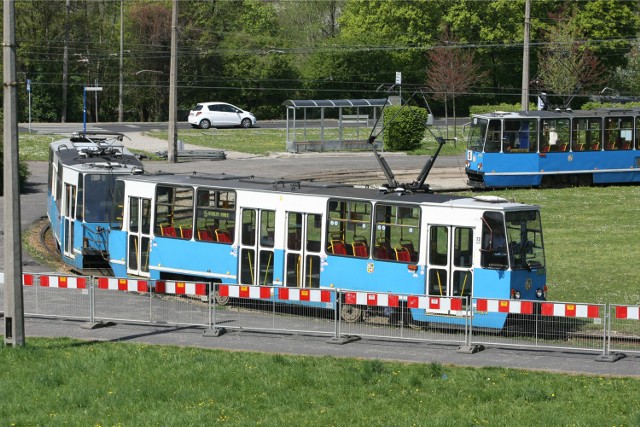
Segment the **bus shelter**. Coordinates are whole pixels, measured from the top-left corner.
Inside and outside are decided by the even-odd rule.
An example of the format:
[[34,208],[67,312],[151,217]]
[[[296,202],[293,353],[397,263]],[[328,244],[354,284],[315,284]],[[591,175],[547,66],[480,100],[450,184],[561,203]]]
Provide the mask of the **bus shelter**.
[[355,150],[370,149],[368,139],[372,132],[376,135],[380,133],[374,145],[381,151],[383,147],[382,122],[383,107],[390,104],[386,98],[378,99],[311,100],[288,100],[283,103],[286,108],[286,150],[295,153],[307,151],[319,152],[324,151]]

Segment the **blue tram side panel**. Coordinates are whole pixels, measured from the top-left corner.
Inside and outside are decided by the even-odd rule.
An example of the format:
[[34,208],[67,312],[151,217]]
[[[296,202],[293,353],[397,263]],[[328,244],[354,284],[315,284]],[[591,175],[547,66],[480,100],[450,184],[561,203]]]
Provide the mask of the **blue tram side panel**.
[[114,212],[114,193],[116,177],[126,175],[143,173],[143,165],[137,157],[122,145],[123,134],[82,132],[50,143],[47,201],[47,214],[51,227],[52,234],[60,250],[63,262],[79,270],[90,268],[108,268],[108,235]]
[[[115,275],[170,280],[202,280],[212,283],[285,287],[304,289],[333,289],[442,297],[467,297],[474,301],[479,298],[542,300],[546,299],[546,266],[539,208],[492,197],[465,198],[457,196],[393,191],[389,192],[338,184],[272,180],[228,175],[146,175],[121,177],[116,183],[117,222],[113,224],[109,236],[110,263]],[[437,316],[413,307],[410,312],[413,321],[462,324],[461,313],[453,312]],[[479,313],[474,325],[500,329],[509,317],[504,313]],[[362,316],[367,307],[354,306],[342,314],[352,321]]]
[[469,185],[476,188],[531,187],[561,185],[579,185],[629,183],[640,183],[640,109],[605,110],[507,112],[473,115],[467,145],[466,171]]

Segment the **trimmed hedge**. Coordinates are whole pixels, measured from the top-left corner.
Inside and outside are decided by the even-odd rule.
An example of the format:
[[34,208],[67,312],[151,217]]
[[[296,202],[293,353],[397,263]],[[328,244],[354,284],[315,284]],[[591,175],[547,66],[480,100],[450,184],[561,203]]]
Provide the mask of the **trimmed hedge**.
[[411,151],[419,148],[423,140],[426,128],[425,128],[428,117],[428,111],[423,108],[403,108],[399,106],[392,106],[385,109],[384,120],[384,133],[385,149],[392,151]]

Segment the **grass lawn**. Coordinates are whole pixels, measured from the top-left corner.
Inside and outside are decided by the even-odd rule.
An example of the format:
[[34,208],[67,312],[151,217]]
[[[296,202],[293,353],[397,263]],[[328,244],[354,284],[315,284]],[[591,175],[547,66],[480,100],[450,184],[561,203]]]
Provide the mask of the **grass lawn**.
[[100,342],[81,342],[68,339],[29,339],[26,346],[20,348],[4,347],[0,351],[0,388],[2,395],[0,426],[64,425],[83,426],[199,426],[203,425],[264,426],[555,426],[640,426],[640,405],[635,397],[640,395],[640,379],[556,374],[497,368],[458,368],[435,364],[411,364],[337,358],[272,355],[176,347]]

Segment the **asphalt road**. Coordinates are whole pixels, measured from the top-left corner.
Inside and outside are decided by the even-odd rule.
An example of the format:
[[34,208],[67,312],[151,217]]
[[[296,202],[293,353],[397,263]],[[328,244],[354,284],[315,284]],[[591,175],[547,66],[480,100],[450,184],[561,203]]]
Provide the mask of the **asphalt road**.
[[[53,337],[65,336],[89,340],[123,341],[248,351],[270,352],[288,354],[325,355],[343,357],[375,358],[420,363],[434,362],[464,366],[485,366],[506,367],[601,375],[640,376],[640,354],[630,354],[614,363],[596,362],[596,354],[589,352],[517,348],[493,346],[474,354],[457,353],[457,345],[381,339],[365,339],[345,345],[328,344],[327,337],[307,334],[262,333],[246,331],[228,333],[219,337],[204,336],[202,328],[169,327],[120,323],[110,327],[91,330],[81,328],[82,324],[76,321],[28,318],[25,325],[27,338],[36,336]],[[171,165],[165,162],[151,162],[147,168],[160,170],[175,167],[183,171],[187,168],[195,170],[202,168],[210,172],[212,167],[221,172],[238,173],[238,168],[252,172],[256,175],[269,177],[304,173],[309,174],[338,168],[334,162],[343,161],[345,155],[293,155],[271,158],[240,158],[213,162],[209,161],[177,164]],[[29,165],[32,174],[28,191],[21,196],[21,226],[23,231],[46,214],[47,163],[36,162]],[[48,273],[48,268],[35,261],[23,250],[23,272]],[[415,161],[419,169],[424,159],[414,159],[410,156],[391,156],[388,160],[393,167]],[[367,167],[377,164],[371,156],[357,155]],[[3,252],[0,269],[4,270],[4,256]],[[4,212],[0,211],[3,218],[2,225],[4,230]],[[348,166],[353,167],[353,158]]]

